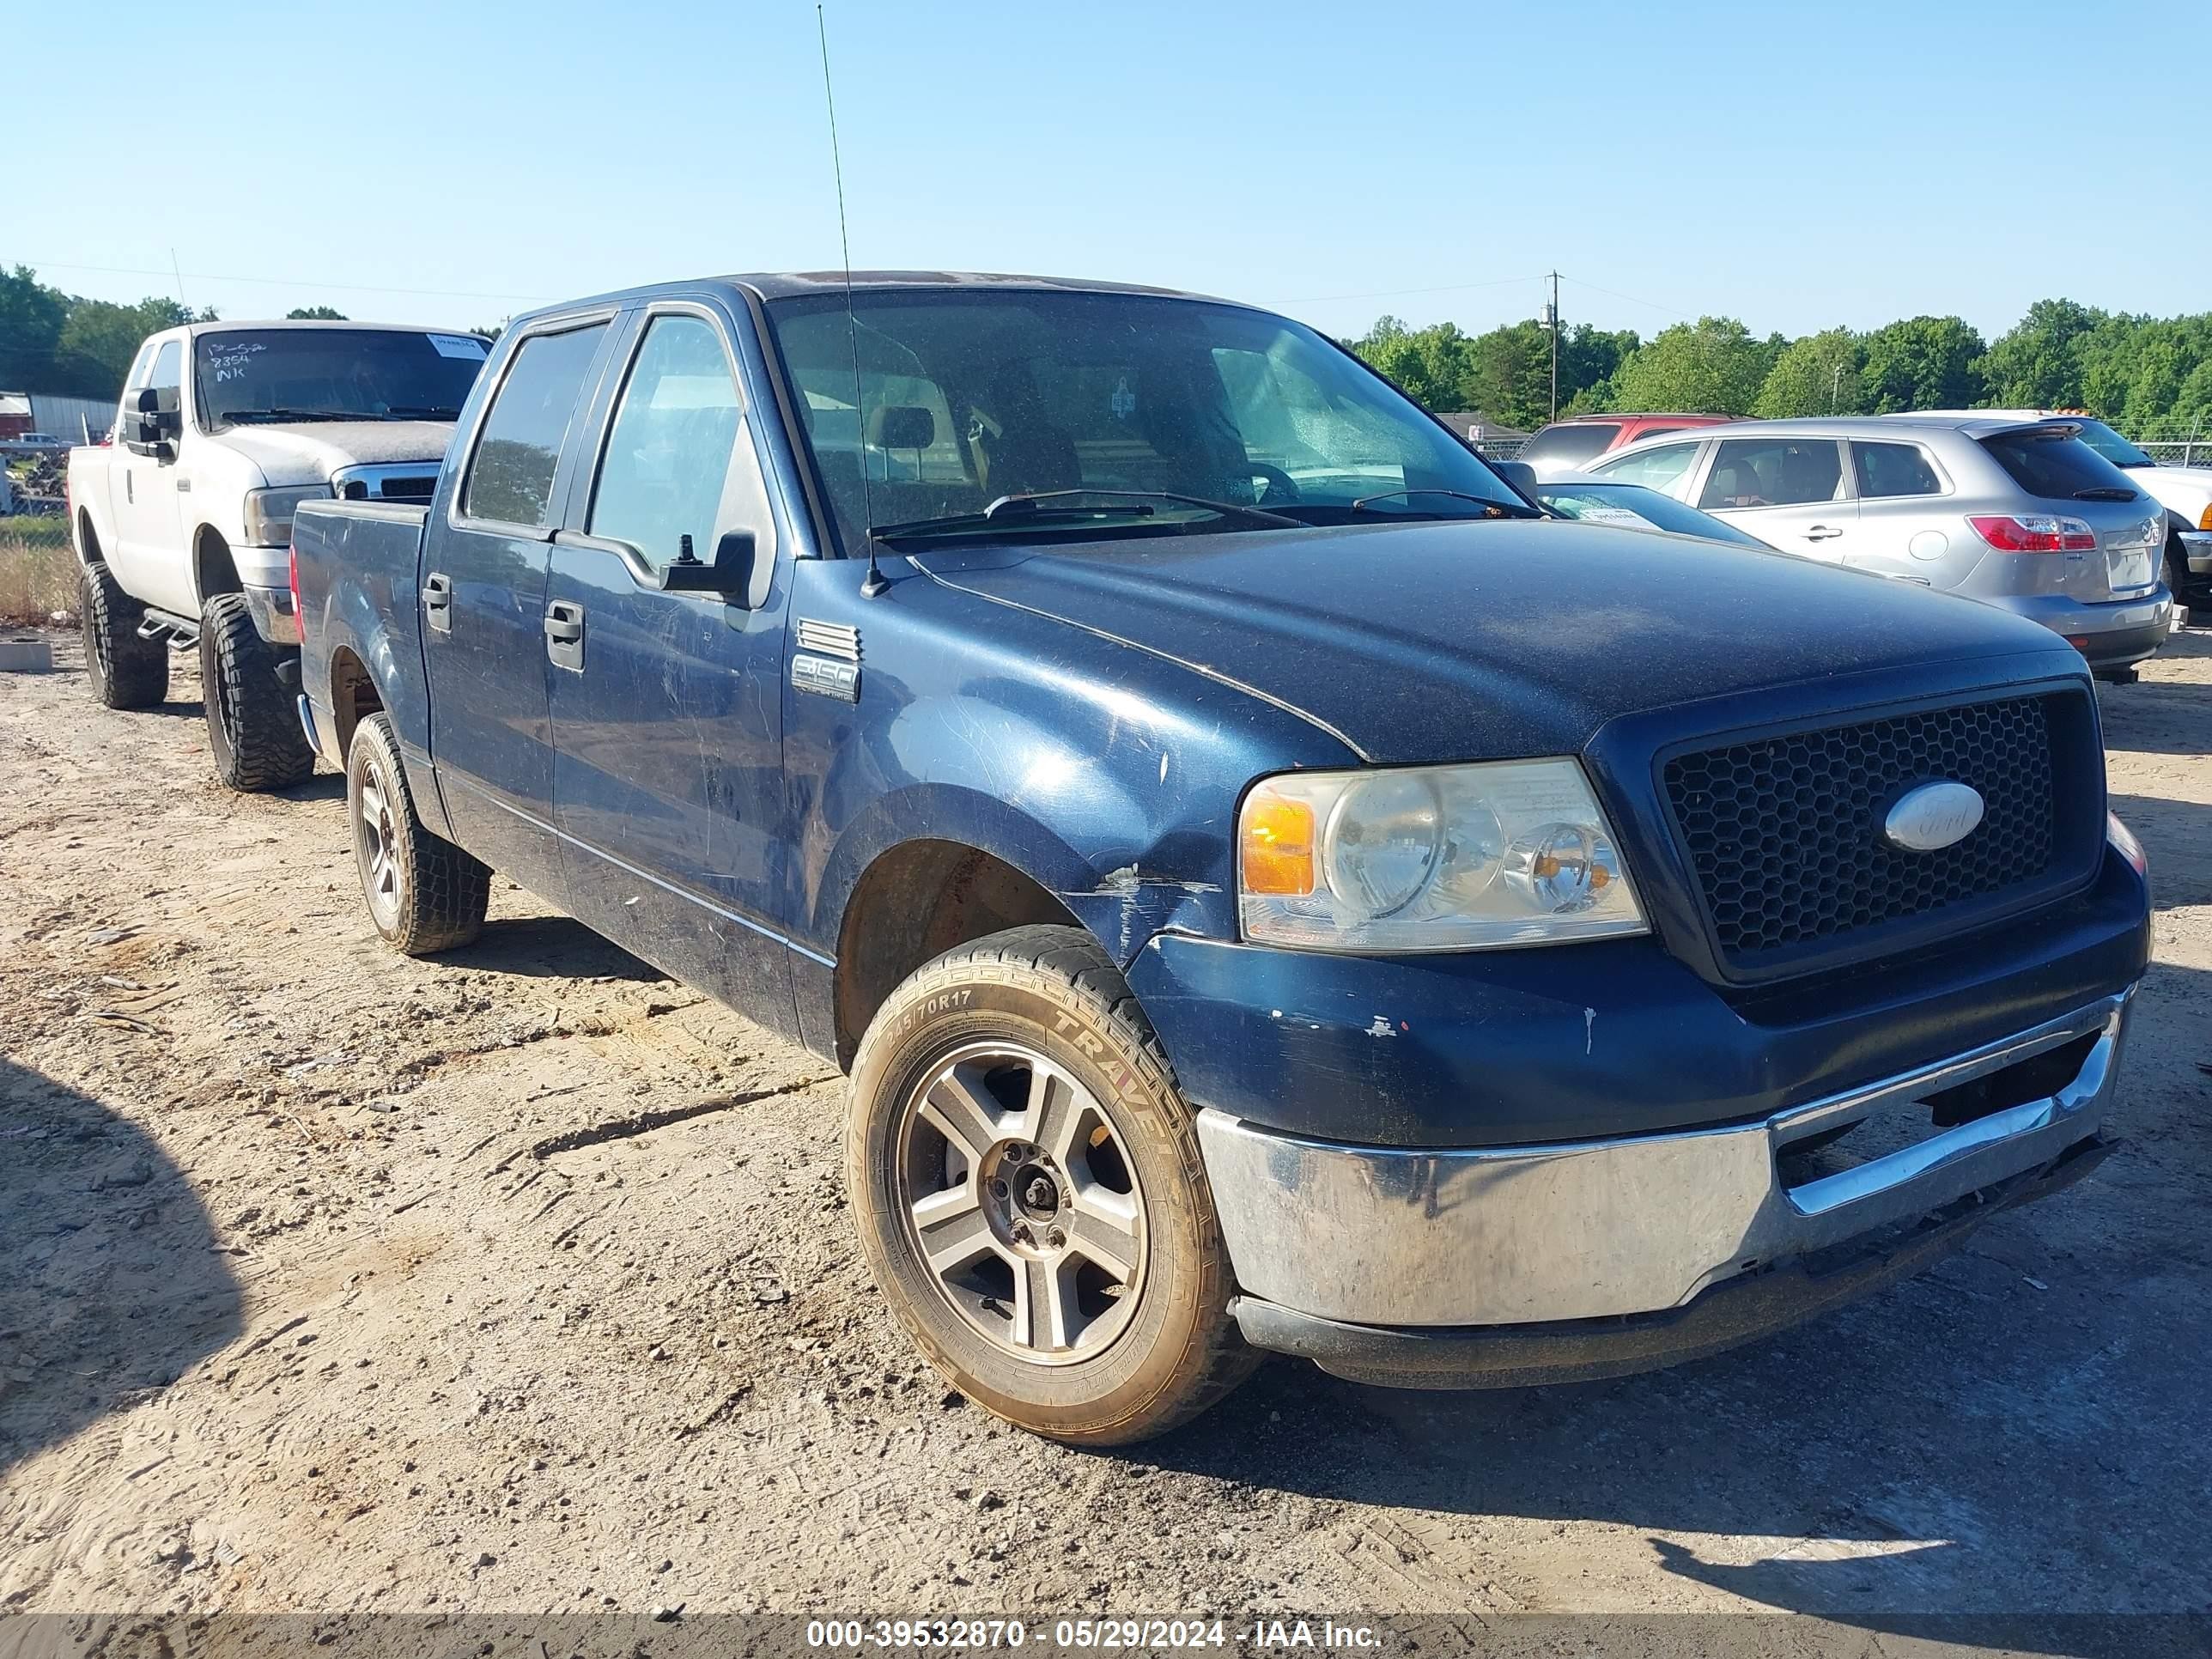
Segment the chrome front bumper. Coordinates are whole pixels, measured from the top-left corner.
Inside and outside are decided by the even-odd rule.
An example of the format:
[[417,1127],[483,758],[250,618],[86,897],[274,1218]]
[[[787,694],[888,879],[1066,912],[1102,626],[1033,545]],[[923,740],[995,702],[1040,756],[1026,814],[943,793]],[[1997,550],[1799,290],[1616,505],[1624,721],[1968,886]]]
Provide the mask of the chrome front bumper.
[[[1459,1151],[1352,1146],[1275,1133],[1212,1109],[1200,1112],[1197,1127],[1218,1211],[1242,1293],[1294,1314],[1370,1327],[1458,1328],[1596,1319],[1675,1310],[1721,1283],[1866,1239],[2047,1164],[2098,1133],[2114,1091],[2133,988],[2002,1042],[1744,1126],[1559,1145]],[[1929,1133],[1926,1098],[2088,1039],[2077,1070],[2051,1093]],[[1851,1126],[1904,1144],[1828,1174],[1796,1168],[1832,1154],[1801,1155],[1804,1145]]]
[[2180,535],[2187,568],[2192,576],[2212,577],[2212,531],[2183,531]]

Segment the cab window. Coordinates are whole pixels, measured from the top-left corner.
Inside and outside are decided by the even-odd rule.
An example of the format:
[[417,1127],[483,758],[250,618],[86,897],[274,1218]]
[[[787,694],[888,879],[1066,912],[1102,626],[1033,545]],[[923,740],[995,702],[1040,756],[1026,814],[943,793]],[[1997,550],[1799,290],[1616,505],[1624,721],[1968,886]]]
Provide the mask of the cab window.
[[551,494],[560,454],[589,368],[606,325],[602,323],[563,331],[534,336],[522,343],[486,416],[462,495],[463,512],[467,517],[529,528],[541,528],[551,522]]
[[1681,442],[1632,454],[1591,468],[1595,473],[1619,483],[1638,484],[1668,493],[1691,467],[1699,446],[1695,442]]
[[1833,440],[1814,437],[1723,441],[1697,505],[1706,509],[1738,509],[1832,501],[1840,494],[1842,473],[1838,447]]
[[1869,499],[1940,495],[1943,488],[1927,457],[1918,446],[1911,444],[1857,442],[1852,446],[1857,489],[1861,497]]
[[611,422],[586,528],[592,534],[625,543],[655,568],[675,560],[687,535],[698,559],[711,560],[716,536],[731,523],[732,463],[741,427],[741,408],[736,383],[718,335],[709,324],[693,315],[665,315],[652,319],[637,352]]

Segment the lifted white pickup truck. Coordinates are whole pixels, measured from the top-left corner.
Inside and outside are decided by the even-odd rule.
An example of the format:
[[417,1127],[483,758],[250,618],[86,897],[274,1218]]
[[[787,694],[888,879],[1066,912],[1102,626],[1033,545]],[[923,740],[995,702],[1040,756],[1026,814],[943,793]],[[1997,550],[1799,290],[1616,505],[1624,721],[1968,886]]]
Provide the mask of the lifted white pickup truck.
[[155,334],[143,343],[125,385],[112,443],[72,449],[68,469],[70,513],[82,574],[82,615],[92,689],[112,708],[149,708],[167,696],[168,648],[198,648],[210,745],[222,781],[238,790],[274,789],[304,780],[314,762],[295,715],[293,673],[299,635],[288,575],[291,518],[299,501],[323,497],[428,502],[457,415],[485,358],[489,342],[476,334],[352,322],[201,323]]

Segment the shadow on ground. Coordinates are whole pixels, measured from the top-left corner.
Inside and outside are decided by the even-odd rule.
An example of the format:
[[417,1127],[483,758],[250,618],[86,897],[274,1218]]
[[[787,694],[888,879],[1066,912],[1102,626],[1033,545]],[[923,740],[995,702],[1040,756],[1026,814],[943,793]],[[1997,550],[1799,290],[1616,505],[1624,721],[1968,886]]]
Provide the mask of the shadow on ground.
[[488,920],[477,942],[440,959],[453,966],[528,977],[574,978],[605,977],[646,982],[665,980],[666,975],[566,915]]
[[193,1364],[234,1340],[242,1326],[242,1296],[210,1218],[179,1170],[148,1134],[93,1098],[0,1057],[0,1474],[106,1414],[165,1389]]

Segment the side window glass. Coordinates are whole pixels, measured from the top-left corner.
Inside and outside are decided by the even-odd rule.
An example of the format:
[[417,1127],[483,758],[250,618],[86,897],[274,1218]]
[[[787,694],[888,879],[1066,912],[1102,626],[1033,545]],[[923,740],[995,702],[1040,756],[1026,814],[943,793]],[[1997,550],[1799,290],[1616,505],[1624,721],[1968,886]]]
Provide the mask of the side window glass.
[[1863,499],[1936,495],[1942,493],[1942,486],[1923,452],[1915,444],[1856,442],[1852,445],[1858,491]]
[[559,455],[582,389],[583,379],[599,347],[605,323],[562,332],[535,336],[523,342],[487,414],[463,490],[462,512],[469,517],[533,528],[550,523],[550,499]]
[[135,360],[125,383],[125,392],[134,392],[147,386],[149,382],[151,366],[157,348],[149,343],[142,347]]
[[1615,482],[1637,483],[1667,493],[1691,467],[1698,447],[1694,442],[1664,446],[1596,466],[1591,470]]
[[[741,412],[737,387],[719,337],[711,325],[695,317],[669,314],[652,320],[636,354],[610,428],[586,526],[588,532],[628,544],[656,568],[678,558],[682,536],[690,535],[696,558],[712,560],[716,537],[727,525],[732,453],[740,431]],[[925,448],[912,406],[871,408],[872,441]]]
[[180,405],[182,349],[179,341],[171,339],[160,345],[146,384],[157,393],[161,409],[166,412],[176,410]]
[[1723,441],[1698,503],[1700,507],[1729,509],[1826,502],[1838,498],[1841,483],[1841,465],[1838,446],[1832,439],[1772,439]]

